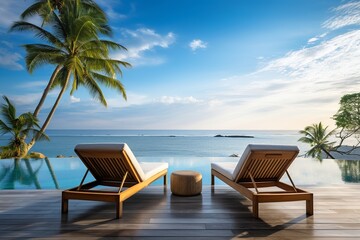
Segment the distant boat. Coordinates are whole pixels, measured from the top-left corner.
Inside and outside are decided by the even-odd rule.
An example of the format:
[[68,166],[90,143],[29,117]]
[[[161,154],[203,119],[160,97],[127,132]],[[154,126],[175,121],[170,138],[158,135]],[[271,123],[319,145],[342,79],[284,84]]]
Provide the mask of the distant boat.
[[213,136],[216,137],[221,137],[236,138],[254,138],[254,136],[246,135],[222,135],[218,134],[218,135]]

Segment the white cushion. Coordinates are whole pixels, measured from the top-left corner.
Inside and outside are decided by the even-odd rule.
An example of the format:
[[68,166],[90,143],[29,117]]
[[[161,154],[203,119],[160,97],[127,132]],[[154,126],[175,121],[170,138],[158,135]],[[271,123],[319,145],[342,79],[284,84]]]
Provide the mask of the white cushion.
[[139,163],[136,158],[135,156],[129,147],[126,143],[120,144],[119,143],[119,147],[123,145],[123,149],[126,153],[131,161],[135,169],[138,173],[141,180],[144,181],[146,180],[155,174],[163,170],[168,168],[168,163],[154,162],[143,162]]
[[145,179],[145,174],[136,158],[131,150],[126,143],[123,143],[123,150],[125,151],[133,165],[141,180],[144,181]]
[[153,175],[163,170],[168,168],[168,164],[166,163],[155,163],[151,162],[147,163],[139,163],[133,153],[129,147],[126,143],[98,143],[94,144],[78,144],[75,149],[82,150],[92,150],[96,149],[102,151],[111,151],[115,154],[119,153],[120,155],[121,151],[125,151],[133,165],[141,180],[144,181]]
[[234,180],[233,176],[233,172],[237,164],[237,162],[214,162],[216,163],[211,163],[211,168],[215,170],[223,175],[228,178],[232,180]]
[[233,172],[232,179],[235,179],[240,171],[242,166],[244,162],[249,156],[251,153],[251,151],[271,151],[275,150],[284,151],[299,151],[298,147],[297,146],[287,145],[269,145],[253,144],[249,144],[244,151],[240,159],[239,160],[237,165]]
[[139,162],[140,166],[144,174],[144,178],[142,180],[144,181],[156,174],[166,169],[168,169],[168,163],[158,162]]
[[[226,176],[231,180],[235,180],[238,174],[239,173],[244,162],[248,158],[251,153],[251,151],[271,151],[275,150],[282,151],[293,151],[298,152],[299,150],[297,146],[287,145],[269,145],[253,144],[249,144],[244,151],[242,155],[237,163],[235,163],[234,167],[231,172],[230,166],[231,168],[230,164],[226,162],[218,163],[212,163],[211,167],[217,171],[219,172],[222,171],[221,173]],[[217,169],[221,169],[220,171],[218,170]],[[214,168],[214,167],[218,168],[216,169]],[[227,175],[224,174],[226,173]]]

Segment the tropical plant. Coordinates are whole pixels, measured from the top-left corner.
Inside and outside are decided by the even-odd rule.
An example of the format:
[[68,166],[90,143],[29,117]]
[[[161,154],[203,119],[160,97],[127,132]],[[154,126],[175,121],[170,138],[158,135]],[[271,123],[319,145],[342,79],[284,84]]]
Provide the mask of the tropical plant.
[[360,128],[360,93],[356,93],[352,94],[347,94],[342,97],[340,101],[340,107],[338,111],[333,117],[333,118],[336,122],[337,127],[341,128],[345,128],[351,130],[359,130]]
[[63,6],[67,5],[69,3],[76,1],[76,4],[81,4],[83,8],[87,9],[95,13],[100,17],[106,21],[107,21],[106,15],[102,9],[97,5],[95,1],[91,0],[36,0],[33,4],[26,9],[21,15],[21,18],[24,19],[36,15],[40,16],[42,20],[42,26],[50,22],[53,13],[57,11],[61,14],[63,9]]
[[360,144],[359,134],[360,132],[360,93],[355,93],[353,94],[347,94],[342,97],[340,101],[340,107],[337,113],[333,117],[339,130],[336,136],[340,139],[339,145],[342,145],[346,139],[354,137],[358,140],[356,144],[346,152],[349,154],[357,148]]
[[[53,10],[47,24],[51,27],[49,31],[44,28],[25,21],[16,22],[12,25],[11,30],[25,31],[30,31],[34,32],[36,36],[46,41],[48,44],[28,44],[24,45],[27,53],[26,60],[27,67],[30,73],[36,68],[44,64],[50,64],[57,65],[48,85],[49,89],[57,87],[61,88],[60,92],[53,106],[40,130],[40,134],[44,132],[49,124],[58,105],[65,91],[71,86],[70,94],[77,90],[79,86],[83,86],[89,90],[92,96],[106,107],[107,103],[99,84],[115,89],[126,99],[125,89],[120,81],[116,79],[116,74],[123,74],[119,66],[128,67],[132,66],[129,63],[109,58],[109,49],[119,49],[126,50],[126,48],[119,44],[108,40],[99,39],[99,34],[107,31],[108,27],[104,26],[104,19],[96,16],[96,12],[91,9],[85,9],[78,1],[66,1],[66,5],[62,5],[61,14],[56,14]],[[28,151],[35,143],[38,136],[34,136],[28,146]]]
[[329,132],[327,130],[328,126],[324,128],[321,122],[318,124],[314,124],[310,126],[305,127],[305,129],[300,131],[299,132],[299,133],[305,135],[298,140],[298,141],[309,144],[312,147],[306,153],[306,155],[320,159],[322,158],[322,153],[324,153],[329,157],[333,159],[335,158],[329,153],[334,149],[334,146],[335,142],[331,142],[330,143],[329,138],[333,133],[334,135],[334,130],[333,130]]
[[12,157],[19,158],[23,157],[27,154],[28,150],[28,146],[26,142],[26,137],[29,135],[37,138],[35,140],[48,139],[48,138],[44,133],[40,132],[37,118],[34,117],[31,112],[24,113],[19,116],[16,116],[16,109],[15,107],[6,96],[3,96],[5,103],[0,106],[0,112],[2,120],[0,118],[0,134],[10,134],[10,140],[7,146],[1,147],[1,158],[8,158]]
[[[24,20],[29,17],[36,15],[39,15],[42,19],[42,27],[46,24],[50,22],[53,16],[57,11],[60,15],[64,12],[62,10],[64,5],[71,1],[74,2],[74,0],[38,0],[30,6],[21,14],[21,18]],[[107,19],[106,15],[103,11],[94,1],[90,0],[75,0],[76,4],[89,11],[88,15],[97,19],[93,23],[99,25],[99,31],[103,34],[110,36],[112,32],[110,27],[107,24]],[[58,65],[54,70],[46,87],[44,90],[41,98],[33,113],[35,117],[37,117],[51,88],[55,78],[60,70],[62,66]],[[28,71],[31,73],[33,69],[28,67]]]

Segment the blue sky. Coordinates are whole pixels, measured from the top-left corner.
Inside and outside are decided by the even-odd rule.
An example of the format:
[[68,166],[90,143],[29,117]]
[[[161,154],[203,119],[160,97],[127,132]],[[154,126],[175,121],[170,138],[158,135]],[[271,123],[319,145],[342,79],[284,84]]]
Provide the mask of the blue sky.
[[[359,92],[360,82],[360,2],[335,0],[223,0],[179,0],[137,0],[133,1],[117,0],[96,0],[107,13],[114,32],[113,40],[127,47],[128,52],[113,52],[111,57],[127,61],[132,64],[132,68],[123,70],[122,81],[127,91],[128,101],[124,101],[116,92],[103,88],[108,102],[107,109],[92,99],[86,90],[80,89],[71,96],[68,92],[64,97],[50,125],[53,129],[220,129],[267,129],[271,130],[290,129],[299,130],[310,124],[321,121],[326,125],[335,126],[331,117],[338,111],[340,97],[345,94]],[[33,111],[52,72],[53,66],[41,67],[31,74],[25,70],[24,59],[25,53],[20,45],[32,42],[42,42],[28,33],[8,33],[9,25],[18,19],[20,13],[33,2],[29,0],[2,0],[0,4],[0,34],[1,38],[0,53],[0,94],[8,96],[16,105],[19,112]],[[54,90],[48,98],[39,118],[44,120],[59,90]]]

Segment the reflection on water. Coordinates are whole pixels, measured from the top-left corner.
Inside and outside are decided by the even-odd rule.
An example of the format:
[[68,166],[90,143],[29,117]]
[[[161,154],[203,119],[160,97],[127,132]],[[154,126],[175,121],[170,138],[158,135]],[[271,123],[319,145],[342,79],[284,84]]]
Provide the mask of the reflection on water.
[[359,183],[360,181],[360,161],[356,160],[336,160],[336,161],[338,165],[341,170],[342,178],[343,181],[348,182],[355,183]]
[[42,185],[38,177],[40,170],[45,168],[43,166],[44,161],[56,189],[59,189],[59,185],[56,178],[54,171],[48,158],[45,159],[9,159],[0,161],[0,189],[9,189],[28,188],[32,189],[34,188],[38,189],[42,189]]
[[[77,186],[80,182],[86,170],[79,158],[51,158],[49,159],[23,159],[19,160],[9,159],[0,160],[0,189],[65,189]],[[305,158],[297,158],[289,168],[290,174],[296,185],[300,186],[309,185],[326,185],[350,183],[360,183],[360,161],[350,160],[339,160],[325,159],[321,162],[313,159]],[[237,162],[239,158],[219,157],[139,157],[137,160],[147,162],[165,162],[169,163],[169,177],[172,171],[181,170],[192,170],[200,172],[203,176],[203,185],[210,185],[210,166],[211,162],[222,162],[227,161]],[[156,185],[162,185],[162,178],[154,183]],[[88,176],[86,182],[94,179],[90,176]],[[223,184],[218,178],[216,184]],[[288,180],[285,176],[283,181],[287,182]]]

